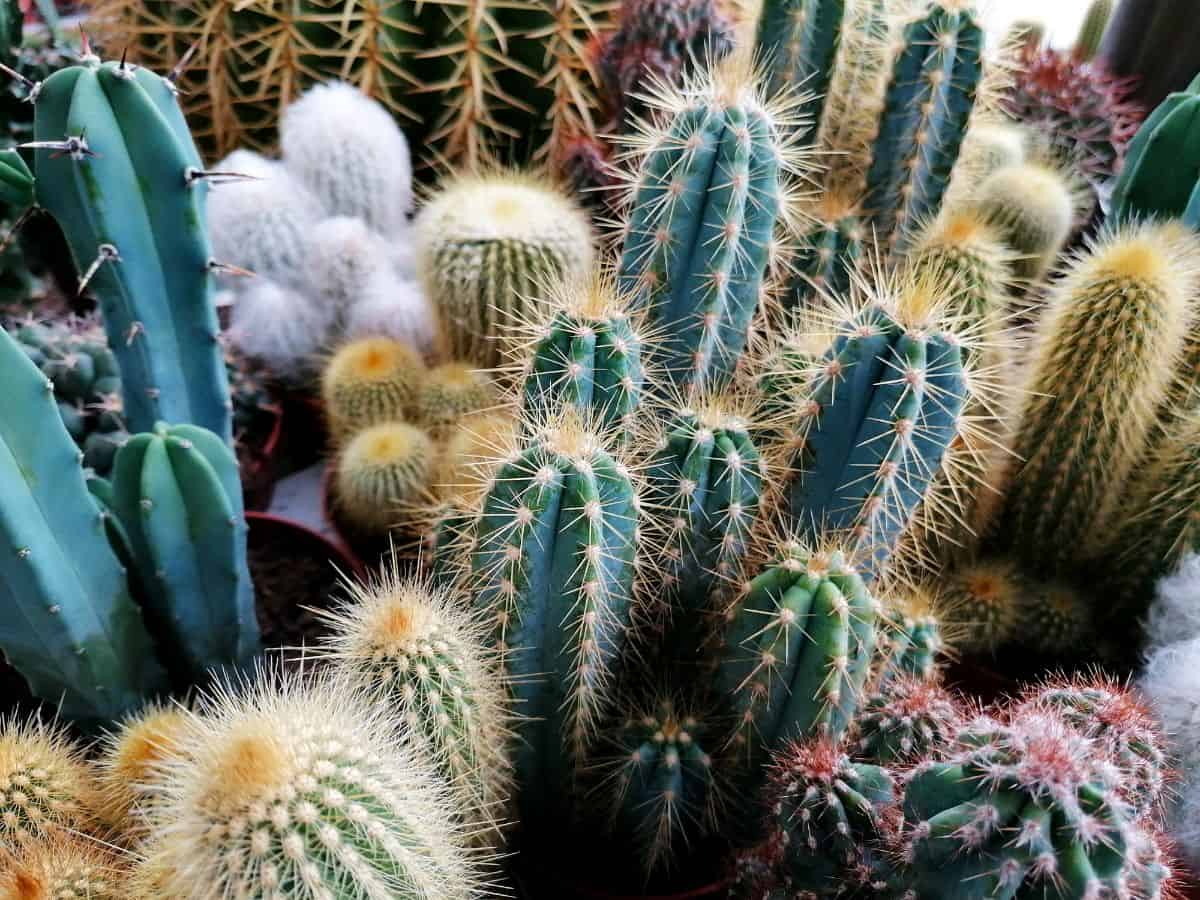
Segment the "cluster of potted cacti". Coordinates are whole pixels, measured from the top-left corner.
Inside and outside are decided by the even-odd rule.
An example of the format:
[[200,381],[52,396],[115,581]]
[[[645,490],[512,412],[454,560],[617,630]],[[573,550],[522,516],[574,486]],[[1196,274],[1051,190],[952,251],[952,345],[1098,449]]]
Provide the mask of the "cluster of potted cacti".
[[[54,220],[79,278],[69,317],[47,301],[6,317],[0,356],[0,682],[21,687],[0,716],[0,897],[152,900],[684,896],[740,900],[1178,897],[1197,851],[1196,590],[1200,204],[1198,84],[1171,96],[1145,121],[1094,57],[1111,5],[1099,0],[1069,54],[1047,49],[1030,23],[993,51],[970,0],[764,0],[755,18],[710,0],[366,2],[97,1],[90,31],[127,54],[104,63],[83,36],[74,62],[51,74],[5,62],[34,115],[0,156],[0,219]],[[313,510],[370,564],[245,508],[271,494],[277,445],[293,470],[323,465]],[[0,57],[18,44],[14,3],[0,0]]]

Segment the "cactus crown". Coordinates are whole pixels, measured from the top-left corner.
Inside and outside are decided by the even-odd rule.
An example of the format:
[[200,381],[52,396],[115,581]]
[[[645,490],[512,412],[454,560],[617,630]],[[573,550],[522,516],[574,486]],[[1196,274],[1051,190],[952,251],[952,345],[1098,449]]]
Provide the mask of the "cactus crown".
[[105,736],[100,762],[99,779],[102,807],[106,819],[129,836],[143,834],[146,826],[144,805],[156,795],[162,761],[177,753],[180,742],[191,720],[185,711],[179,708],[157,704],[152,704],[126,717],[116,729]]
[[58,725],[45,723],[39,718],[20,720],[12,716],[0,721],[0,838],[8,845],[36,842],[54,834],[68,831],[87,832],[96,823],[97,791],[93,773],[81,752]]
[[127,867],[115,853],[108,852],[99,842],[86,838],[57,834],[21,847],[19,854],[8,860],[0,850],[0,900],[62,900],[66,898],[80,898],[84,900],[126,900],[130,898]]

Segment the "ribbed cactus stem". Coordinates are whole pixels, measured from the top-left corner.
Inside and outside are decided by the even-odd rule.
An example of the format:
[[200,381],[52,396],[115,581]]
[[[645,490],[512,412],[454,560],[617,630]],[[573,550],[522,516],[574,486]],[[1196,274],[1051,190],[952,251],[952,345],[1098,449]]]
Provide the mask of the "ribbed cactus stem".
[[813,299],[823,296],[845,296],[864,253],[865,226],[853,205],[827,195],[818,211],[819,221],[803,237],[793,265],[795,274],[784,302],[786,308],[803,308],[821,301]]
[[1099,49],[1113,11],[1113,0],[1093,0],[1089,6],[1072,50],[1072,54],[1078,59],[1085,61],[1093,59]]
[[758,54],[768,63],[768,89],[773,94],[786,89],[804,92],[809,99],[798,108],[806,121],[802,127],[806,128],[805,143],[814,143],[831,81],[842,33],[847,0],[764,0],[758,23],[757,40]]
[[901,676],[891,680],[868,697],[855,721],[852,751],[856,759],[884,766],[913,761],[938,750],[951,741],[960,723],[962,713],[954,699],[937,680],[910,676]]
[[1183,215],[1200,194],[1200,181],[1195,173],[1200,159],[1200,75],[1184,90],[1172,93],[1147,117],[1128,146],[1125,163],[1113,192],[1111,215],[1125,219],[1155,216],[1163,218]]
[[1035,285],[1044,278],[1058,257],[1074,228],[1077,203],[1068,174],[1046,165],[1031,162],[1001,169],[984,179],[971,196],[971,201],[981,218],[993,227],[1015,255],[1011,262],[1015,277],[1025,285]]

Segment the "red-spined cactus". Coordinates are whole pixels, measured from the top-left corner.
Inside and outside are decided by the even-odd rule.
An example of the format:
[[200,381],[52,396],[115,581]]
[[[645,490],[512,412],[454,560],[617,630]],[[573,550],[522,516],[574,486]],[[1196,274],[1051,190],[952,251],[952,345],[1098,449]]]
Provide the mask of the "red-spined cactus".
[[1093,182],[1102,181],[1119,172],[1126,148],[1144,117],[1146,111],[1131,99],[1133,86],[1130,80],[1114,77],[1100,65],[1079,60],[1069,53],[1027,45],[1019,54],[1013,74],[1012,86],[1002,102],[1009,114],[1039,132],[1057,154],[1076,166],[1083,175]]

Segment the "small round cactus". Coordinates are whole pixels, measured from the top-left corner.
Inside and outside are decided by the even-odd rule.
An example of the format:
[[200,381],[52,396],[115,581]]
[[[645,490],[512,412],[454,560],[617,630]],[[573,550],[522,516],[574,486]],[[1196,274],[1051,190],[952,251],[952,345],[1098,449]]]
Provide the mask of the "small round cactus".
[[9,861],[0,856],[0,900],[127,900],[141,896],[130,891],[128,863],[98,841],[62,834],[26,845]]
[[363,429],[383,423],[401,421],[414,401],[423,375],[423,366],[419,357],[410,347],[392,339],[377,337],[353,341],[340,348],[329,361],[322,376],[322,393],[332,433],[340,440],[348,440]]
[[855,722],[852,748],[855,758],[878,765],[911,762],[944,745],[952,738],[961,720],[961,712],[955,700],[937,681],[905,675],[890,680],[880,689],[869,696]]
[[1013,639],[1022,625],[1024,588],[1016,564],[1006,559],[989,558],[967,563],[949,576],[944,596],[947,619],[953,624],[957,634],[957,645],[965,652],[993,652]]
[[1027,284],[1037,283],[1046,275],[1071,235],[1076,214],[1075,190],[1068,177],[1056,168],[1034,162],[1028,162],[1020,165],[999,169],[983,181],[973,193],[972,201],[981,216],[994,227],[1009,246],[1017,255],[1012,262],[1013,271],[1017,278]]
[[162,761],[175,754],[190,722],[189,716],[182,708],[152,704],[123,720],[114,731],[106,735],[99,763],[99,786],[103,818],[127,839],[140,840],[150,837],[146,829],[146,805],[153,802],[160,786]]
[[973,124],[965,137],[958,164],[982,179],[1001,169],[1022,164],[1026,157],[1026,136],[1020,126],[1001,121],[981,121]]
[[894,597],[883,618],[880,635],[889,645],[885,648],[886,664],[881,678],[885,682],[898,675],[906,675],[928,680],[935,676],[938,657],[944,649],[940,612],[941,601],[926,589],[910,588],[901,591]]
[[477,497],[490,479],[491,472],[500,458],[506,456],[513,446],[518,422],[513,415],[503,412],[469,416],[448,437],[438,453],[437,467],[433,479],[433,485],[439,495],[467,501]]
[[1078,655],[1089,645],[1093,623],[1093,614],[1088,598],[1071,583],[1061,578],[1043,582],[1027,581],[1023,612],[1017,638],[1034,649],[1049,655]]
[[351,900],[386,897],[402,900],[470,900],[487,891],[479,854],[468,849],[462,829],[452,821],[452,796],[411,747],[398,743],[389,710],[328,673],[315,679],[264,672],[250,682],[223,687],[200,700],[198,713],[179,754],[164,762],[163,799],[152,807],[153,844],[147,849],[148,864],[162,885],[162,896],[192,900],[214,900],[226,897],[336,897]]
[[467,416],[485,411],[498,400],[496,387],[487,374],[464,362],[447,362],[432,368],[424,374],[417,389],[412,405],[413,419],[436,435],[441,435],[451,431]]
[[422,580],[403,577],[395,560],[367,584],[348,585],[348,599],[322,616],[331,627],[325,651],[348,676],[394,711],[459,797],[465,822],[484,830],[483,838],[499,841],[509,770],[504,751],[509,735],[504,682],[497,663],[485,649],[486,633],[449,591]]
[[334,481],[336,511],[343,520],[367,534],[384,535],[397,522],[398,511],[421,501],[429,487],[434,464],[434,444],[423,430],[404,422],[388,422],[362,430],[346,445],[337,460]]
[[0,845],[24,844],[67,832],[88,832],[98,824],[98,789],[95,772],[78,749],[57,725],[46,723],[37,718],[20,720],[13,716],[0,721]]

